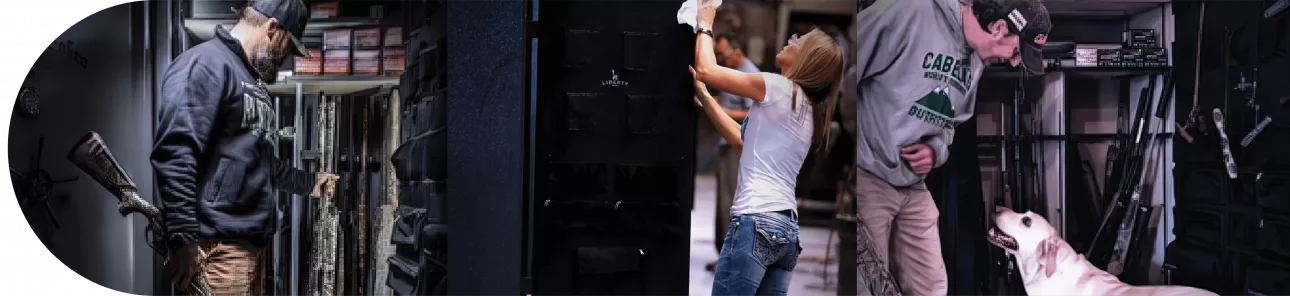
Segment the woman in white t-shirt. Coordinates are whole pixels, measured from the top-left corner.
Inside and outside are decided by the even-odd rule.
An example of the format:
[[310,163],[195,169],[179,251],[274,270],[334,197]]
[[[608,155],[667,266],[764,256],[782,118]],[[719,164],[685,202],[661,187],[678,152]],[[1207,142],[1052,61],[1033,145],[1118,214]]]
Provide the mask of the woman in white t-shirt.
[[[800,39],[794,34],[776,58],[783,73],[745,73],[717,65],[712,48],[713,42],[710,29],[716,8],[701,4],[699,16],[700,33],[696,45],[696,65],[690,70],[696,79],[696,100],[724,138],[740,153],[738,182],[731,212],[731,220],[715,271],[712,295],[786,295],[800,250],[795,189],[797,176],[803,162],[811,148],[827,147],[828,127],[836,102],[843,69],[843,59],[838,45],[824,32],[814,29]],[[707,91],[708,86],[756,101],[741,126],[722,111],[718,103]]]

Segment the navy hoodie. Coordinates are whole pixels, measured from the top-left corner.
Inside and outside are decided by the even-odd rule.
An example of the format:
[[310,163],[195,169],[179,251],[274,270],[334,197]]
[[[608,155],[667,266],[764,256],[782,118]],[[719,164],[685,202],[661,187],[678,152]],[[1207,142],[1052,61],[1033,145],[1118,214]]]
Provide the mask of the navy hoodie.
[[278,133],[277,115],[274,102],[248,60],[240,43],[224,27],[217,27],[215,37],[184,52],[174,60],[164,75],[151,159],[156,175],[167,230],[172,234],[188,234],[197,239],[240,239],[263,245],[277,230],[277,190],[303,195],[311,193],[315,178],[314,174],[294,169],[274,156]]

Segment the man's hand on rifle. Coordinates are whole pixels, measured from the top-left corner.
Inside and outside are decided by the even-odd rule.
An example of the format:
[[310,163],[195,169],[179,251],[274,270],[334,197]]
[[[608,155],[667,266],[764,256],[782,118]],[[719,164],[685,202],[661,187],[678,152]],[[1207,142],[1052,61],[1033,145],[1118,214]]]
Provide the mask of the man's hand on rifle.
[[175,287],[181,290],[191,289],[191,286],[200,274],[202,270],[201,266],[204,262],[206,255],[200,248],[198,243],[195,243],[173,248],[167,258],[166,267],[171,277],[172,283]]
[[335,190],[335,184],[339,177],[338,175],[327,173],[318,173],[316,176],[316,181],[310,196],[315,197],[331,196],[331,195]]

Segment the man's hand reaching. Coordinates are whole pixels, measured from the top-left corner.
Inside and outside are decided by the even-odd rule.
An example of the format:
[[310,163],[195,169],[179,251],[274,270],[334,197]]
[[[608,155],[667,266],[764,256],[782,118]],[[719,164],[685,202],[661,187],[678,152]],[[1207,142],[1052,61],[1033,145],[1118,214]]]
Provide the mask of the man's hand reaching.
[[330,196],[335,190],[335,184],[339,177],[338,175],[327,173],[318,173],[316,176],[316,181],[310,196],[317,197]]
[[926,144],[919,143],[901,149],[901,157],[907,161],[911,167],[914,173],[921,175],[928,174],[933,168],[935,159],[934,150]]

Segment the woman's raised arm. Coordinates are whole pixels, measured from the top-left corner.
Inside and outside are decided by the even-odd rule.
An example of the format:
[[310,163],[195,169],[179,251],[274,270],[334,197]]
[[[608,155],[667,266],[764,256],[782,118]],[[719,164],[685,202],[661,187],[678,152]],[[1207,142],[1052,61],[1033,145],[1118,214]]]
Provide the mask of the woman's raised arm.
[[[713,48],[715,42],[710,34],[700,33],[696,42],[695,59],[696,79],[719,90],[760,102],[765,101],[765,83],[763,77],[757,73],[746,73],[720,66],[717,62]],[[712,5],[712,1],[699,1],[699,28],[710,32],[715,15],[716,7]]]

